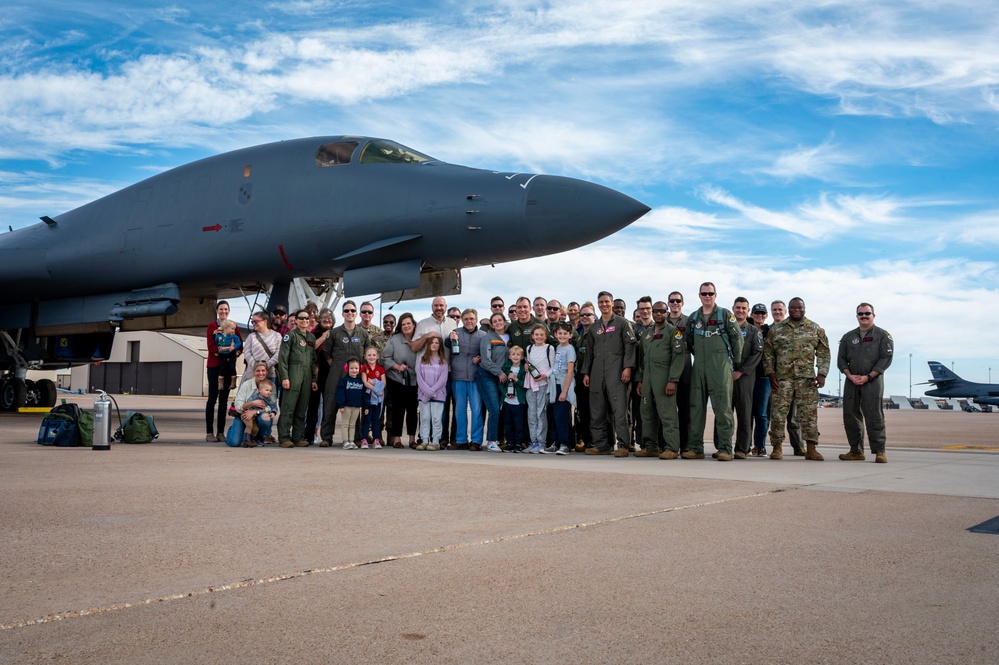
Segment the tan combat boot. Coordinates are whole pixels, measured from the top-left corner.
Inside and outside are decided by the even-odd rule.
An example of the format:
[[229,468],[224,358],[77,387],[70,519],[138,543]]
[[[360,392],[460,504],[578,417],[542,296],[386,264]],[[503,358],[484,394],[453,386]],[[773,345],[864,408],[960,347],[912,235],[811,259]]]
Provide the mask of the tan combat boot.
[[865,461],[865,455],[861,452],[854,452],[852,451],[847,453],[839,455],[839,459],[845,461]]
[[824,457],[816,450],[816,444],[808,443],[807,446],[807,450],[805,456],[805,460],[823,461]]
[[783,457],[782,452],[782,444],[774,444],[770,455],[770,459],[775,460],[782,460]]
[[659,459],[667,460],[671,460],[679,458],[679,453],[670,450],[666,450],[659,454]]
[[733,459],[732,455],[726,452],[719,451],[716,455],[716,459],[719,461],[730,461]]
[[881,452],[876,454],[875,461],[877,463],[887,463],[887,458],[885,452]]

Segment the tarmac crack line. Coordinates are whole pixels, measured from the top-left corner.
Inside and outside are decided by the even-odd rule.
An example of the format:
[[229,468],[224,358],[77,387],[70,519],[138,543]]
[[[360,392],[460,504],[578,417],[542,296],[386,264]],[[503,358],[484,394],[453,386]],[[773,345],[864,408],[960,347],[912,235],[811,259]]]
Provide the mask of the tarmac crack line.
[[593,527],[662,514],[711,506],[765,496],[786,491],[788,488],[777,488],[766,491],[686,505],[639,512],[596,520],[568,524],[521,533],[441,546],[419,551],[391,555],[371,560],[354,562],[321,568],[310,569],[267,577],[246,579],[238,582],[209,586],[187,592],[158,596],[141,600],[125,602],[79,610],[55,613],[40,617],[0,624],[0,631],[10,630],[76,618],[113,612],[184,599],[195,598],[221,592],[237,590],[316,575],[338,572],[381,563],[404,560],[429,555],[538,536],[555,534],[577,529]]

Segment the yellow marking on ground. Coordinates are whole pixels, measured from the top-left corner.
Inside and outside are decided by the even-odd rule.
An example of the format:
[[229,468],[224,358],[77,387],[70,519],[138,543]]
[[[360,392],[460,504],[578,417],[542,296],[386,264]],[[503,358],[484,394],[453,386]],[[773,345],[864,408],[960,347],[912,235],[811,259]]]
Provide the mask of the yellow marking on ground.
[[943,446],[939,449],[950,450],[978,450],[995,451],[999,450],[999,447],[995,446],[952,445],[950,446]]
[[21,407],[16,411],[19,413],[48,413],[52,407]]

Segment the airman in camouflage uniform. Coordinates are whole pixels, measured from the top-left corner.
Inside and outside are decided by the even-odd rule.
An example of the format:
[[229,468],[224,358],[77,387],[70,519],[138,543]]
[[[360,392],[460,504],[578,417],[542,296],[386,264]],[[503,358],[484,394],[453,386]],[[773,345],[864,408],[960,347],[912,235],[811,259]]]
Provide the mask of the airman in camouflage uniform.
[[[659,457],[663,459],[676,459],[679,455],[679,422],[677,408],[677,388],[687,356],[682,333],[666,322],[667,306],[661,301],[653,304],[653,323],[640,334],[640,362],[636,382],[638,395],[640,399],[640,415],[642,422],[642,450],[635,453],[639,457]],[[660,429],[665,445],[663,452],[659,454],[659,441]]]
[[771,383],[773,408],[770,432],[772,447],[771,459],[782,460],[782,447],[787,416],[792,402],[796,403],[803,437],[806,443],[805,459],[820,461],[824,458],[816,450],[819,434],[817,426],[818,390],[824,386],[831,359],[828,341],[825,331],[815,323],[805,317],[805,302],[800,298],[794,298],[788,304],[789,318],[771,327],[764,346],[764,360],[766,371]]
[[316,347],[316,339],[307,329],[309,321],[309,312],[303,308],[295,314],[295,328],[284,335],[279,353],[277,372],[282,385],[281,406],[278,424],[280,447],[305,447],[309,443],[304,439],[307,411],[312,391],[317,390]]
[[700,286],[699,296],[703,306],[689,316],[685,340],[693,356],[690,402],[689,450],[681,455],[684,459],[702,459],[704,455],[704,430],[706,423],[707,402],[710,397],[715,420],[717,435],[715,442],[718,461],[729,461],[733,459],[733,447],[734,421],[732,409],[733,377],[734,360],[742,356],[743,340],[742,333],[732,312],[715,304],[716,292],[713,283],[707,282]]
[[[360,326],[368,333],[369,341],[369,345],[377,349],[379,354],[383,351],[387,341],[387,338],[383,330],[373,323],[374,307],[370,301],[364,301],[359,308],[360,320]],[[362,366],[363,364],[363,355],[362,357]]]
[[886,434],[883,411],[883,381],[881,377],[890,365],[893,358],[893,340],[888,332],[874,325],[874,307],[868,303],[861,303],[856,309],[859,327],[845,334],[840,341],[838,356],[838,367],[847,377],[844,387],[843,400],[843,420],[850,448],[849,453],[841,454],[839,459],[847,461],[864,461],[864,427],[865,423],[871,452],[876,455],[875,462],[887,463],[885,452]]

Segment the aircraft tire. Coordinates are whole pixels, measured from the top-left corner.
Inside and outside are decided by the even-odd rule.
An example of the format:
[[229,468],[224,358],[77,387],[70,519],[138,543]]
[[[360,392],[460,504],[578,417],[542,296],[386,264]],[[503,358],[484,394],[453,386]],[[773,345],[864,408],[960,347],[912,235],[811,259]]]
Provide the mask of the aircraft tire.
[[39,402],[38,406],[45,407],[54,407],[56,403],[58,393],[54,382],[47,379],[38,380],[35,385],[39,395]]
[[23,381],[15,378],[4,380],[0,389],[0,410],[5,411],[15,411],[26,405],[27,391],[27,387]]

